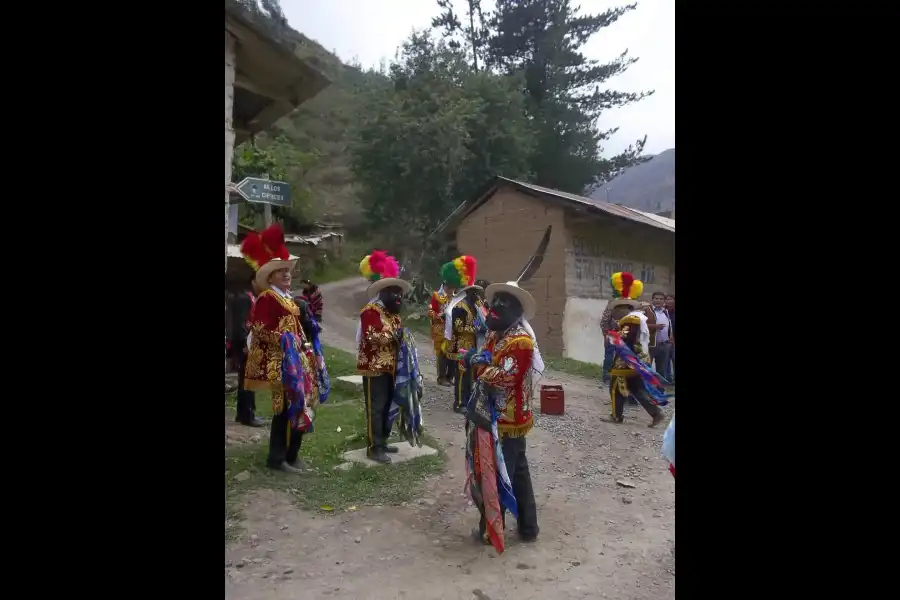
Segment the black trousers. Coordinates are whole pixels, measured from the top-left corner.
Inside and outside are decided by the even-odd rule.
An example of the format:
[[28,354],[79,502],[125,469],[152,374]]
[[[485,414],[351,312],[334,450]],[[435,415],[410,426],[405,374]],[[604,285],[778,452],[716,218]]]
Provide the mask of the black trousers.
[[238,381],[236,421],[243,423],[249,423],[253,421],[256,415],[255,393],[244,389],[245,375],[245,370],[247,358],[246,354],[242,352],[239,358],[238,365]]
[[471,394],[473,383],[474,368],[465,369],[457,364],[457,366],[454,383],[454,408],[465,407]]
[[449,358],[443,354],[440,354],[437,358],[437,365],[438,377],[449,381],[453,381],[455,375],[457,362]]
[[273,416],[271,423],[269,450],[267,461],[269,467],[279,467],[284,461],[292,465],[296,462],[302,444],[303,432],[291,429],[286,407],[280,414]]
[[[526,439],[524,436],[515,438],[507,437],[500,439],[507,471],[510,478],[519,513],[517,528],[520,536],[530,538],[536,538],[539,532],[533,486],[526,454]],[[486,521],[482,513],[479,525],[479,530],[483,539],[486,533]],[[503,520],[505,526],[506,517],[504,509]]]
[[363,381],[367,426],[367,440],[368,448],[371,452],[377,447],[386,447],[390,431],[388,427],[388,417],[394,390],[394,376],[389,374],[382,374],[377,376],[364,376]]
[[[626,385],[631,397],[635,399],[652,417],[656,417],[660,412],[660,408],[652,402],[639,376],[635,376],[626,378]],[[622,396],[618,388],[618,376],[613,376],[611,382],[610,391],[612,415],[615,420],[619,421],[623,420],[625,402],[627,398]]]

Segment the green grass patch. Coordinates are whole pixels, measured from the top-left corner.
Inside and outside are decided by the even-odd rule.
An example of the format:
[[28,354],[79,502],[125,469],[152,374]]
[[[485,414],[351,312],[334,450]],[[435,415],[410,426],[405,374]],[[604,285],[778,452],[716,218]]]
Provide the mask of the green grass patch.
[[602,366],[597,364],[579,361],[571,358],[555,357],[544,357],[546,367],[567,374],[589,378],[602,379]]
[[[251,490],[264,487],[286,491],[302,508],[324,512],[340,511],[355,506],[378,504],[389,505],[411,500],[419,493],[423,479],[428,475],[443,471],[445,455],[433,439],[426,436],[425,444],[439,449],[438,455],[418,458],[406,463],[384,467],[370,467],[356,466],[346,471],[335,469],[345,451],[365,447],[366,422],[361,388],[335,380],[336,376],[354,374],[356,363],[353,354],[325,346],[325,354],[332,382],[332,391],[329,400],[317,410],[314,432],[304,437],[301,455],[311,472],[301,475],[291,475],[269,470],[264,466],[268,449],[267,439],[257,443],[232,446],[225,451],[226,540],[233,539],[240,529],[240,514],[236,507],[241,495]],[[262,416],[271,416],[270,394],[257,392],[257,409]]]
[[372,243],[367,240],[357,240],[350,242],[345,242],[342,251],[342,258],[329,258],[329,260],[317,263],[314,268],[311,279],[318,285],[360,275],[359,264],[363,257],[372,251]]

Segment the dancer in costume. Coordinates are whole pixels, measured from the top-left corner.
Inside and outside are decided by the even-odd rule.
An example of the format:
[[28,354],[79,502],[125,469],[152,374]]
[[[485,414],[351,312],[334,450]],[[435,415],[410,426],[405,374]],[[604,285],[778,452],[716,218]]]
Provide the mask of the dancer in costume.
[[[478,349],[484,344],[487,329],[485,321],[486,309],[479,293],[485,291],[482,287],[474,284],[477,265],[475,258],[470,256],[461,256],[443,266],[441,272],[444,281],[449,281],[455,287],[462,287],[447,304],[445,309],[442,354],[453,359],[461,349]],[[463,413],[472,389],[474,371],[454,361],[457,369],[454,379],[454,399],[453,410],[458,413]]]
[[316,354],[307,336],[312,333],[310,321],[291,298],[290,289],[294,265],[284,244],[284,233],[278,224],[269,227],[260,234],[252,231],[242,243],[241,251],[247,261],[256,271],[255,282],[262,291],[257,299],[251,320],[245,376],[245,387],[250,390],[270,390],[272,397],[274,416],[272,420],[267,464],[270,468],[292,473],[304,471],[305,466],[299,456],[304,433],[311,431],[315,408],[327,395],[327,388],[320,385],[322,381],[320,369],[324,370],[324,359]]
[[396,448],[387,445],[390,429],[390,411],[396,388],[395,374],[401,347],[409,340],[409,336],[404,337],[400,312],[403,297],[410,289],[409,283],[399,278],[399,265],[394,258],[379,250],[375,250],[360,262],[361,275],[372,282],[368,288],[369,301],[361,311],[356,336],[358,347],[357,369],[362,374],[367,417],[367,457],[382,463],[391,463],[388,453],[398,452]]
[[456,292],[457,287],[443,277],[442,270],[442,284],[440,288],[432,293],[428,314],[431,321],[431,337],[434,349],[437,374],[437,384],[444,386],[453,386],[456,367],[453,360],[444,353],[443,349],[445,322],[445,309],[450,300]]
[[526,436],[534,424],[531,409],[532,395],[544,368],[534,332],[527,320],[535,315],[536,303],[531,294],[519,287],[519,283],[530,279],[540,266],[552,232],[549,226],[535,253],[515,280],[506,283],[489,285],[485,291],[489,307],[485,322],[489,331],[483,348],[466,350],[461,360],[466,368],[480,367],[466,412],[466,433],[467,484],[473,501],[481,513],[479,526],[472,535],[482,543],[493,545],[501,554],[505,546],[505,515],[508,510],[516,517],[519,536],[524,541],[535,541],[539,532],[534,494],[526,452]]
[[[663,413],[659,407],[667,404],[667,395],[663,387],[664,381],[649,365],[650,361],[646,351],[649,346],[650,334],[646,316],[639,305],[635,310],[629,313],[618,321],[619,332],[610,332],[609,337],[614,349],[614,358],[611,373],[610,393],[611,401],[611,421],[617,423],[624,422],[624,401],[630,396],[636,399],[651,416],[652,420],[649,426],[654,428],[663,419]],[[633,307],[643,290],[643,283],[633,278],[632,273],[614,273],[611,279],[612,287],[620,297],[613,300],[610,304],[613,308],[622,305]]]

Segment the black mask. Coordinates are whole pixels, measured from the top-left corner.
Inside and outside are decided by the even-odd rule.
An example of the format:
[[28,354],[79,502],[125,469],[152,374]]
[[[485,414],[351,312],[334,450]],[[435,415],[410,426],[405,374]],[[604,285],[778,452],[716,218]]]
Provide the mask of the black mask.
[[378,297],[387,312],[393,314],[399,314],[402,304],[403,293],[400,287],[396,286],[390,286],[380,291]]
[[498,292],[492,299],[486,320],[487,328],[493,331],[504,331],[514,324],[523,314],[523,308],[519,300],[512,295],[504,292]]

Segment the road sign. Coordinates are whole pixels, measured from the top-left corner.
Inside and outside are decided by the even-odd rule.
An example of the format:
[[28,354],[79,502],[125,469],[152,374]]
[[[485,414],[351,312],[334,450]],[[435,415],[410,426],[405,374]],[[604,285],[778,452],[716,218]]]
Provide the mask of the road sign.
[[291,206],[291,188],[289,183],[265,179],[248,177],[240,182],[236,187],[236,191],[249,202],[255,202],[287,207]]

